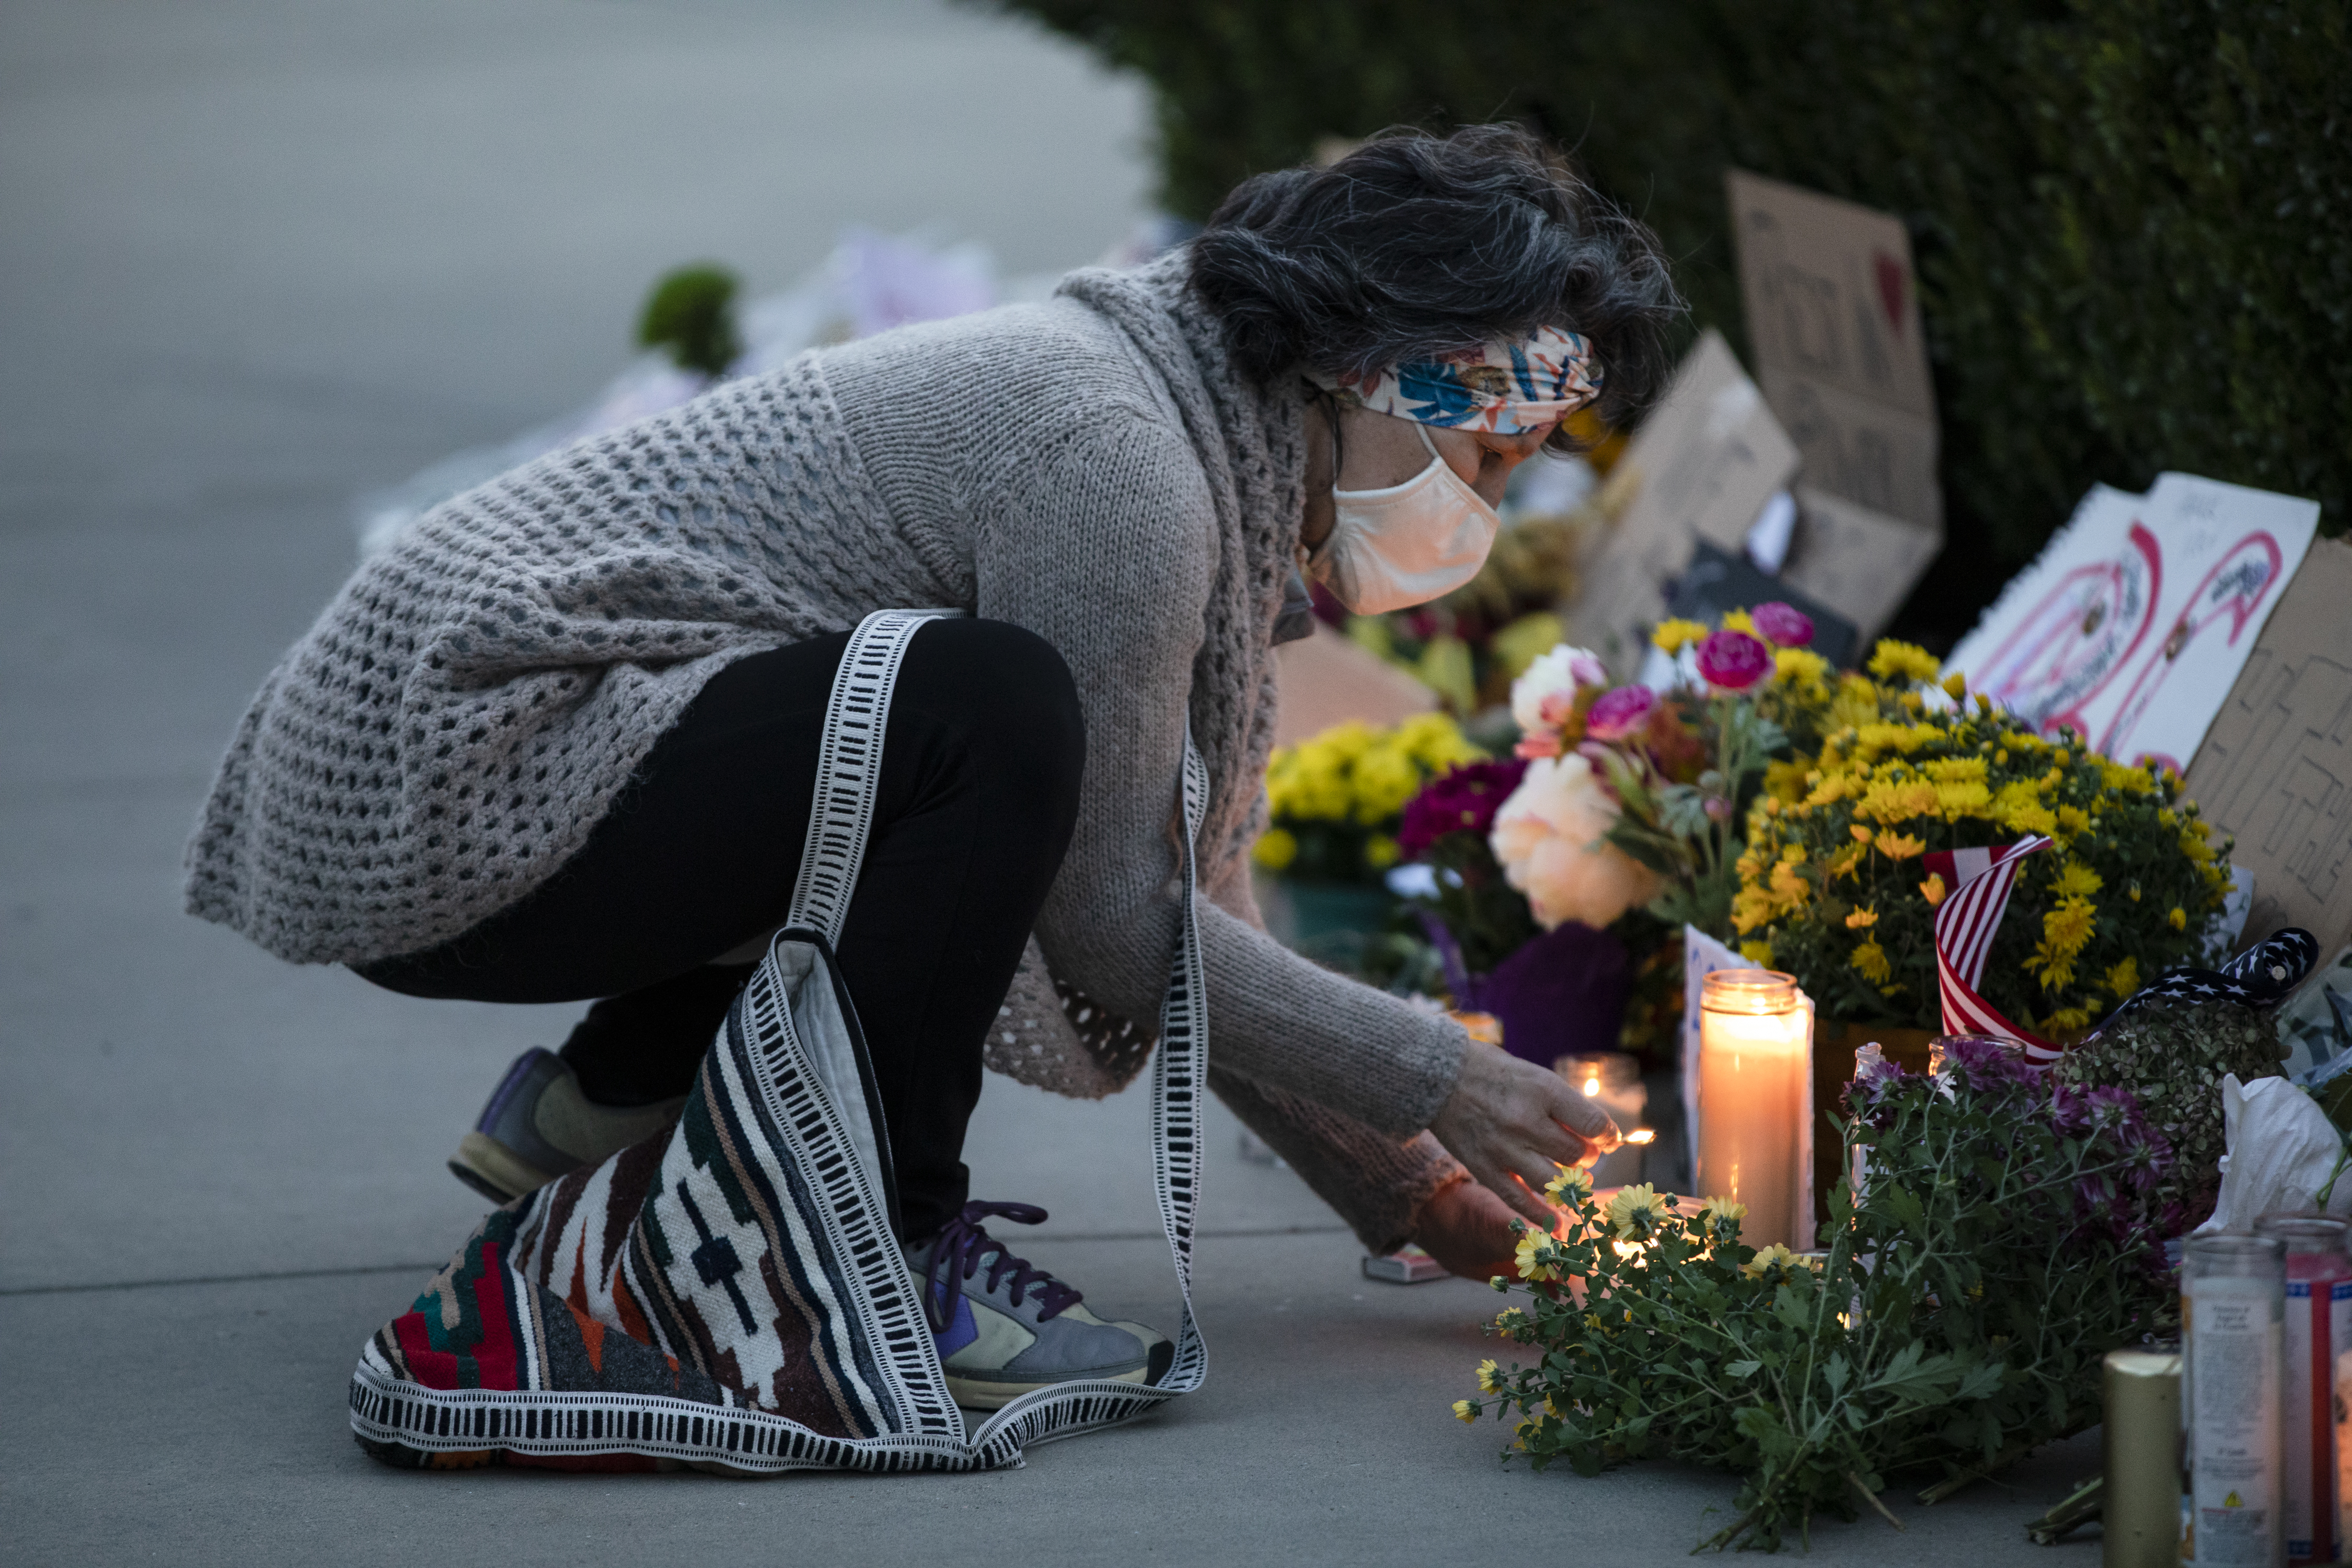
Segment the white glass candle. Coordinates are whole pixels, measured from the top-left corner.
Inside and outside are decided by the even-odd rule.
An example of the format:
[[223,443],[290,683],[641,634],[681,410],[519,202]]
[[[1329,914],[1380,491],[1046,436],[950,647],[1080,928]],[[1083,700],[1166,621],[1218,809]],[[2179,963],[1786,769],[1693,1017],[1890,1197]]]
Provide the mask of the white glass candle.
[[1811,1010],[1790,975],[1761,970],[1720,970],[1706,975],[1703,985],[1699,1068],[1697,1194],[1727,1196],[1748,1206],[1740,1238],[1752,1247],[1779,1244],[1803,1249],[1813,1238],[1806,1167],[1811,1143]]

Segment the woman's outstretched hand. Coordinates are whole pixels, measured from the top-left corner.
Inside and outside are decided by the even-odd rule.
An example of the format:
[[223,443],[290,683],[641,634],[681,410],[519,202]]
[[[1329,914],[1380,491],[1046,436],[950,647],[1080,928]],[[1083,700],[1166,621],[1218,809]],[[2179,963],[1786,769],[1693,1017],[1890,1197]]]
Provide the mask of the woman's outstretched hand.
[[1479,1183],[1531,1222],[1549,1230],[1559,1215],[1540,1194],[1560,1167],[1587,1163],[1619,1145],[1619,1130],[1597,1103],[1574,1090],[1556,1074],[1515,1058],[1496,1047],[1473,1039],[1468,1045],[1456,1087],[1431,1123],[1430,1131]]
[[1458,1179],[1451,1182],[1426,1200],[1412,1218],[1412,1239],[1453,1274],[1483,1281],[1495,1276],[1516,1277],[1515,1253],[1517,1237],[1510,1228],[1516,1217],[1511,1208],[1475,1179]]

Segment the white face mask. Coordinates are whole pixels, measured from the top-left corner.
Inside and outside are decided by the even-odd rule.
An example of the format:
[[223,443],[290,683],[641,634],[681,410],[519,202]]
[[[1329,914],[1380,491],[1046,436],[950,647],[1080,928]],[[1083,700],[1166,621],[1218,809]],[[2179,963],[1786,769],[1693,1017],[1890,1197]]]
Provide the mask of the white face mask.
[[1415,424],[1432,463],[1413,479],[1388,489],[1349,491],[1333,488],[1336,520],[1331,533],[1309,559],[1309,569],[1349,611],[1372,616],[1429,603],[1471,581],[1484,563],[1500,525],[1496,514],[1437,453],[1425,426]]

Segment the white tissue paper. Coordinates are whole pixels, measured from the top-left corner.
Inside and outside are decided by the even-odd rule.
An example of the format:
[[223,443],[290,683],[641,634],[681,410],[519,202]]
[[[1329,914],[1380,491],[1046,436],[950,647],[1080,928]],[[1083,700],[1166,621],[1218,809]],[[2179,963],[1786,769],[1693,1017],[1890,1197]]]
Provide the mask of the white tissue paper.
[[[2222,1179],[2216,1211],[2195,1233],[2251,1232],[2260,1216],[2273,1212],[2312,1212],[2317,1208],[2317,1194],[2327,1185],[2344,1148],[2344,1141],[2313,1099],[2286,1078],[2268,1077],[2242,1085],[2233,1073],[2221,1080],[2227,1152],[2221,1161]],[[2336,1183],[2326,1212],[2352,1218],[2352,1170]]]

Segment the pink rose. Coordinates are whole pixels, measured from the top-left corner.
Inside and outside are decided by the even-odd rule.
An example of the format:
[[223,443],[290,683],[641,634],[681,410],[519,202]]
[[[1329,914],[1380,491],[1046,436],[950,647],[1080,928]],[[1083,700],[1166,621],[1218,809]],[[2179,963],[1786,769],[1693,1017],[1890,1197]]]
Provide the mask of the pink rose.
[[1759,684],[1775,669],[1771,651],[1761,639],[1740,631],[1727,628],[1712,632],[1698,647],[1696,659],[1699,675],[1714,689],[1729,693],[1743,693]]
[[1607,742],[1621,740],[1641,727],[1659,701],[1654,692],[1645,686],[1631,685],[1609,690],[1596,700],[1587,713],[1586,734],[1594,741]]
[[1765,640],[1777,647],[1801,647],[1809,646],[1814,636],[1814,627],[1810,618],[1786,603],[1771,602],[1756,606],[1750,613],[1757,633]]

